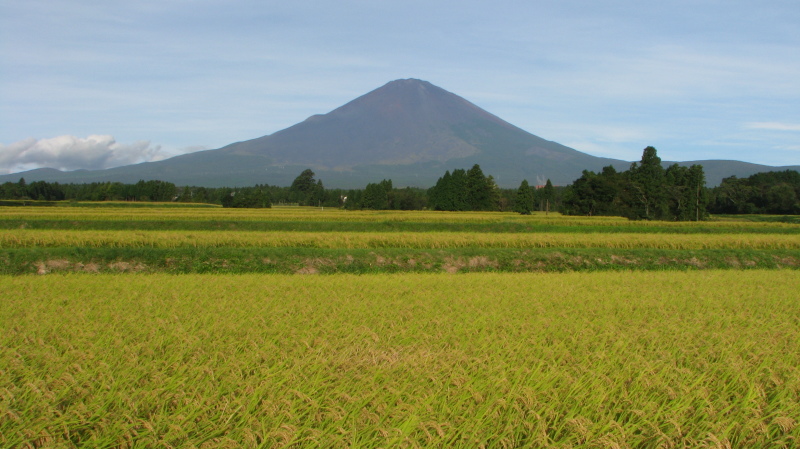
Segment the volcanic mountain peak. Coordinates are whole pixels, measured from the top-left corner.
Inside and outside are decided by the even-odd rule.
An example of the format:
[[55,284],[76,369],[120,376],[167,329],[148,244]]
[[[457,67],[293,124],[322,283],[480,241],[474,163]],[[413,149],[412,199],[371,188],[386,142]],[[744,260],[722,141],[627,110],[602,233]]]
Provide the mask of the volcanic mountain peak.
[[298,124],[268,136],[227,146],[225,150],[232,153],[268,156],[277,165],[304,164],[322,168],[346,169],[353,166],[369,164],[405,164],[429,161],[443,161],[477,154],[481,150],[458,134],[461,130],[472,128],[477,123],[489,124],[510,130],[524,132],[462,98],[428,82],[414,79],[393,81],[358,98],[324,115],[315,115]]
[[402,79],[393,81],[358,98],[335,110],[330,114],[371,113],[377,113],[386,118],[413,116],[424,120],[445,121],[464,119],[472,115],[476,115],[500,121],[497,117],[491,115],[464,99],[426,81],[415,79]]
[[425,81],[416,79],[399,79],[391,82],[362,96],[331,112],[331,114],[339,114],[376,115],[383,119],[411,120],[430,123],[456,123],[479,119],[488,120],[508,126],[512,126],[461,97]]

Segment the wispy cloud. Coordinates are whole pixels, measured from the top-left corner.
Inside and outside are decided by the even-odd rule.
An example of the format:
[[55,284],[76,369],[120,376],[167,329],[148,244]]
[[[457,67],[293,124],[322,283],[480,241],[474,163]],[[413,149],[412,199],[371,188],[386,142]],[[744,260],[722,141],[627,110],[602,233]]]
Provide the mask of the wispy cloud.
[[159,145],[153,145],[148,141],[139,141],[129,144],[118,143],[111,135],[91,135],[85,138],[68,135],[64,135],[52,138],[44,139],[29,138],[6,145],[0,143],[0,172],[10,173],[44,167],[64,170],[87,169],[102,169],[143,162],[161,160],[171,155]]
[[750,129],[770,130],[777,131],[800,131],[800,124],[785,123],[779,122],[751,122],[745,124],[745,128]]
[[[638,159],[645,145],[655,145],[665,158],[743,158],[753,162],[794,163],[796,156],[778,148],[796,144],[797,105],[800,100],[799,9],[792,1],[730,2],[678,0],[656,4],[626,0],[599,2],[572,0],[536,2],[536,7],[524,8],[514,2],[482,2],[478,0],[379,2],[361,0],[278,2],[239,0],[232,9],[228,0],[141,0],[134,2],[7,0],[0,7],[0,70],[4,73],[0,97],[0,141],[8,143],[32,136],[111,134],[139,149],[141,138],[162,144],[161,148],[148,144],[139,152],[177,153],[179,148],[199,142],[213,148],[278,131],[317,113],[325,113],[395,78],[424,78],[533,133],[599,155]],[[35,147],[9,157],[10,148],[28,145],[18,142],[0,147],[0,169],[54,165],[62,159],[36,162],[26,154],[50,154]],[[120,157],[87,157],[97,167]]]

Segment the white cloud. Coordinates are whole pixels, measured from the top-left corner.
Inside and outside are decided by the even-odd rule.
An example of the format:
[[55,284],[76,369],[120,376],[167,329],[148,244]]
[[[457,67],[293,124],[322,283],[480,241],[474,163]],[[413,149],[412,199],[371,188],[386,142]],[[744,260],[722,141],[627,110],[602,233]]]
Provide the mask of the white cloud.
[[751,122],[745,124],[745,127],[749,129],[774,130],[777,131],[800,131],[800,124],[796,124],[776,122]]
[[0,143],[0,171],[10,173],[44,167],[62,170],[91,169],[102,169],[144,162],[161,160],[171,156],[158,145],[151,145],[149,141],[139,141],[129,144],[118,143],[111,135],[91,135],[85,138],[64,135],[52,138],[44,139],[29,138],[6,145]]

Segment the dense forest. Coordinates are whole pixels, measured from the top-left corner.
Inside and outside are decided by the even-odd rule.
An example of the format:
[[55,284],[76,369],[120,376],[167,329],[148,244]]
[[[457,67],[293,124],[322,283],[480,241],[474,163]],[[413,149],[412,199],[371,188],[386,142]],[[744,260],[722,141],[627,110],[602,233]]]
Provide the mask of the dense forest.
[[756,214],[795,215],[800,214],[800,172],[792,170],[758,173],[746,178],[729,177],[724,179],[720,185],[709,189],[705,187],[705,178],[702,166],[683,167],[676,164],[664,169],[654,147],[649,147],[644,150],[641,162],[632,164],[630,170],[620,173],[610,166],[604,168],[601,173],[587,171],[563,191],[560,211],[564,214],[621,216],[633,219],[650,219],[684,221],[702,220],[709,214]]
[[582,176],[566,189],[561,212],[566,214],[578,215],[622,216],[631,219],[684,221],[698,221],[706,218],[708,198],[703,169],[699,164],[686,167],[676,164],[664,169],[654,147],[646,147],[640,162],[632,164],[629,170],[619,173],[611,166],[606,166],[600,174],[584,170]]
[[500,189],[491,175],[486,176],[477,164],[468,170],[458,169],[448,171],[429,189],[407,187],[394,188],[391,179],[369,184],[362,189],[327,189],[311,169],[306,169],[287,187],[266,185],[214,188],[176,185],[169,182],[153,180],[127,184],[116,182],[102,182],[86,184],[63,184],[40,181],[26,183],[23,177],[18,183],[7,182],[0,186],[0,200],[16,200],[5,204],[24,204],[28,201],[46,202],[63,201],[111,201],[209,203],[235,208],[265,208],[274,204],[380,210],[507,211],[529,214],[533,211],[557,211],[570,215],[621,216],[633,219],[682,221],[704,220],[710,214],[800,214],[800,173],[793,171],[759,173],[747,178],[726,177],[720,186],[709,189],[705,187],[705,177],[702,166],[683,167],[676,164],[664,169],[654,147],[646,147],[640,162],[633,163],[628,171],[618,172],[610,165],[598,173],[586,171],[568,187],[554,186],[548,179],[545,185],[531,186],[525,179],[517,189]]
[[792,170],[787,170],[780,172],[768,172],[758,173],[746,178],[738,178],[734,176],[723,179],[720,186],[710,189],[708,209],[710,213],[719,214],[767,214],[790,215],[800,214],[800,172]]

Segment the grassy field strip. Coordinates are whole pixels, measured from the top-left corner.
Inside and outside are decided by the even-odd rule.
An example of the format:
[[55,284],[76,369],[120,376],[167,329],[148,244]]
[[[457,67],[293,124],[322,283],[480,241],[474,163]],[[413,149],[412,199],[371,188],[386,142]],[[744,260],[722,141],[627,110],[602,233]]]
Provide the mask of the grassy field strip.
[[538,225],[577,226],[599,226],[659,228],[713,227],[751,229],[798,229],[797,224],[774,222],[755,222],[740,218],[736,220],[725,218],[697,223],[689,222],[632,221],[619,217],[595,217],[565,216],[555,213],[547,214],[536,212],[528,217],[513,213],[409,211],[346,211],[338,209],[298,208],[244,209],[157,207],[148,207],[129,209],[108,207],[99,209],[60,207],[26,207],[22,208],[3,208],[0,214],[0,223],[5,220],[18,220],[111,221],[274,221],[353,222],[379,223],[384,222],[492,224],[496,223],[531,223]]
[[429,249],[462,248],[610,248],[630,249],[639,248],[672,249],[800,249],[800,237],[793,235],[769,234],[646,234],[636,233],[590,234],[541,233],[521,234],[451,233],[446,232],[430,233],[376,232],[352,233],[326,232],[315,233],[301,232],[262,232],[240,231],[230,233],[213,231],[130,231],[6,230],[0,232],[0,248],[67,247],[141,247],[164,248],[195,247],[289,247],[312,248],[406,248]]
[[[31,208],[7,208],[3,210],[3,217],[18,219],[92,219],[171,220],[268,220],[357,221],[380,221],[387,220],[432,222],[445,221],[475,222],[482,223],[524,218],[529,220],[533,217],[543,220],[559,219],[572,221],[567,217],[562,217],[558,214],[544,215],[534,215],[526,217],[511,213],[449,212],[415,211],[347,211],[334,208],[322,210],[318,208],[225,209],[219,208],[197,209],[188,208],[184,209],[174,208],[166,209],[157,207],[149,208],[140,208],[129,210],[116,208],[98,209],[70,208]],[[610,219],[614,221],[620,221],[619,217]]]
[[72,275],[1,277],[0,338],[0,446],[5,447],[306,447],[437,447],[441,448],[578,447],[657,448],[678,447],[793,448],[800,440],[800,301],[800,280],[795,271],[734,271],[609,273],[326,276],[322,277],[246,275]]
[[334,274],[341,273],[364,274],[387,273],[539,272],[647,270],[749,269],[800,269],[800,250],[739,250],[733,249],[689,250],[581,248],[564,249],[454,248],[437,250],[391,248],[371,249],[330,249],[289,247],[267,248],[194,248],[107,248],[57,247],[53,248],[30,248],[0,249],[0,274],[16,275],[76,272],[99,273],[209,273]]
[[[3,215],[14,217],[107,217],[111,218],[115,216],[131,217],[142,216],[157,219],[164,216],[195,216],[199,219],[213,217],[265,219],[327,219],[364,221],[365,220],[385,220],[388,216],[393,219],[419,221],[457,220],[484,222],[509,219],[538,220],[584,220],[588,217],[562,216],[556,212],[548,214],[536,212],[526,217],[515,213],[506,213],[423,211],[399,211],[345,210],[337,208],[319,208],[305,207],[253,209],[193,208],[167,208],[156,206],[131,209],[109,207],[96,209],[76,207],[35,207],[3,208]],[[626,219],[617,217],[592,217],[592,220],[627,221]]]
[[800,237],[800,227],[782,224],[766,226],[708,226],[704,223],[691,226],[616,226],[601,222],[594,225],[563,225],[552,222],[537,221],[461,222],[420,222],[389,220],[385,221],[316,221],[252,220],[248,221],[222,220],[206,220],[194,221],[189,219],[155,220],[18,220],[0,219],[0,230],[14,230],[19,229],[38,230],[148,231],[153,230],[176,231],[218,231],[222,232],[241,231],[274,232],[412,232],[416,233],[435,232],[520,233],[605,233],[698,234],[792,234]]

